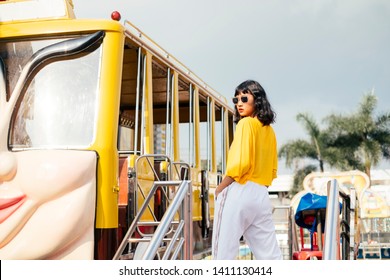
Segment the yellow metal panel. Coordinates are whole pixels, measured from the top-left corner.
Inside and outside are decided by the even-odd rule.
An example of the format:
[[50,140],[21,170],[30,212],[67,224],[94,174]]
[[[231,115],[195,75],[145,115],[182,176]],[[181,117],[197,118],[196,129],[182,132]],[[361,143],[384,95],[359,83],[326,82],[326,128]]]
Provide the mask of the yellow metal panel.
[[173,101],[172,99],[173,105],[173,117],[172,121],[173,131],[173,144],[172,142],[173,148],[173,160],[176,161],[180,161],[179,146],[179,107],[178,78],[178,74],[175,70],[173,73],[174,80],[173,87]]
[[97,180],[98,184],[97,197],[96,224],[96,228],[115,228],[118,224],[118,199],[119,183],[118,174],[119,174],[117,145],[118,123],[121,83],[124,37],[122,32],[107,32],[104,42],[102,52],[101,76],[100,85],[99,100],[95,142],[90,148],[98,153],[99,158],[98,165],[98,176]]
[[21,23],[15,23],[11,22],[1,23],[1,27],[0,38],[12,37],[35,36],[40,37],[56,35],[71,34],[77,34],[96,31],[99,30],[104,30],[107,32],[113,31],[123,33],[124,31],[124,27],[116,21],[110,20],[56,20],[44,21],[40,20],[35,22]]
[[[148,207],[143,214],[140,219],[140,221],[154,221],[154,215],[153,211],[154,207],[154,198],[152,198],[149,203],[150,208]],[[149,193],[152,187],[154,182],[153,177],[152,180],[145,180],[138,178],[138,184],[141,188],[145,196],[146,197]],[[139,190],[137,188],[137,203],[138,207],[137,211],[139,211],[145,200],[143,196]]]
[[193,221],[200,221],[202,218],[202,213],[201,209],[202,209],[200,196],[201,194],[201,172],[200,168],[191,168],[192,187],[193,191],[192,200],[193,200],[192,207],[193,207],[192,211]]
[[200,131],[200,115],[199,110],[200,112],[199,99],[199,90],[197,86],[194,86],[194,113],[195,111],[194,120],[194,133],[195,163],[195,168],[201,168],[200,151],[200,137],[199,139]]
[[152,65],[152,57],[151,53],[147,52],[146,55],[146,61],[145,65],[146,69],[145,85],[144,100],[145,104],[144,119],[145,128],[144,133],[144,139],[143,139],[145,144],[144,149],[145,154],[154,154],[154,145],[153,141],[154,137],[153,132],[153,88]]
[[211,168],[211,172],[217,172],[216,154],[215,127],[215,103],[214,99],[211,99],[211,122],[211,160],[212,164]]

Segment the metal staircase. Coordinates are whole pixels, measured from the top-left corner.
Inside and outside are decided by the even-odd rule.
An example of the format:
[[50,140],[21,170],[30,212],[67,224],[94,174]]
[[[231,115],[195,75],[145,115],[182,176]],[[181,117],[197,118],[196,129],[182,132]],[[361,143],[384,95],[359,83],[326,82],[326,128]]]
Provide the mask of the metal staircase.
[[[180,162],[171,162],[167,156],[163,155],[145,155],[137,158],[131,176],[135,187],[134,196],[136,214],[113,258],[114,260],[123,259],[138,259],[145,260],[160,259],[164,260],[171,259],[192,259],[192,184],[190,176],[190,168],[188,164]],[[167,205],[161,220],[157,218],[151,206],[152,199],[158,190],[163,193],[164,201]],[[145,169],[146,166],[149,170],[147,171],[152,173],[155,179],[152,184],[150,190],[146,195],[141,185],[138,176],[139,169]],[[155,161],[163,163],[166,176],[162,176],[158,174],[154,166]],[[145,233],[140,230],[144,226],[156,228],[153,233]],[[137,192],[141,195],[144,201],[139,208],[137,204]],[[153,220],[146,221],[142,217],[147,213]],[[135,247],[135,253],[129,252]]]

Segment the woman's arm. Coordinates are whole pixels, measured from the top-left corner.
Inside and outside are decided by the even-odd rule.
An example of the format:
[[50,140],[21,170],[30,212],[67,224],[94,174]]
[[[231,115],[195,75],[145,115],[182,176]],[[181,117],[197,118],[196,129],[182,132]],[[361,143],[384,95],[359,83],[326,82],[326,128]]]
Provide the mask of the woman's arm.
[[229,176],[225,176],[221,182],[217,187],[215,191],[215,198],[217,197],[220,192],[222,192],[222,190],[229,186],[233,181],[234,183],[234,179]]

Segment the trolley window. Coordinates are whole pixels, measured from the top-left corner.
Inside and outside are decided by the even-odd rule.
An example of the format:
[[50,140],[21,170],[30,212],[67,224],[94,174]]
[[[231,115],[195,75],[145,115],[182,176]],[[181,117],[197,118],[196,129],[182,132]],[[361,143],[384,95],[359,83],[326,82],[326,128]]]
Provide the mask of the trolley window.
[[54,51],[61,51],[61,42],[67,41],[72,44],[77,38],[56,39],[21,41],[0,43],[0,55],[4,64],[6,85],[8,100],[12,94],[20,94],[12,118],[9,140],[9,145],[12,150],[31,148],[54,148],[83,147],[90,146],[94,138],[98,84],[100,65],[101,45],[85,49],[73,55],[67,55],[60,58],[50,57],[50,53],[46,54],[48,58],[37,65],[29,74],[33,78],[27,79],[23,91],[14,93],[19,79],[23,79],[23,71],[37,54],[49,49],[59,47]]
[[182,78],[179,82],[179,94],[180,126],[179,131],[180,155],[180,160],[187,163],[191,166],[195,166],[194,125],[194,86],[187,81]]
[[118,134],[118,150],[129,153],[139,152],[141,143],[140,138],[140,125],[137,125],[136,121],[140,122],[142,107],[142,85],[144,77],[143,76],[143,58],[139,49],[127,43],[124,48],[124,53],[122,73],[121,95],[120,108],[120,116]]
[[206,97],[206,96],[199,93],[199,97],[200,119],[200,151],[201,165],[201,169],[211,171],[211,144],[212,142],[211,137],[211,123],[210,119],[211,109],[211,101],[210,97]]

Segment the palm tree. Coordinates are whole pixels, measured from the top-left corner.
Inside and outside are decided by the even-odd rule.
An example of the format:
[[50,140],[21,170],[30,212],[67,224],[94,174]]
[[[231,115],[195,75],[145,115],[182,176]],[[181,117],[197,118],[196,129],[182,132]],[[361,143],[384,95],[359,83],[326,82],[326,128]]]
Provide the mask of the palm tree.
[[328,127],[326,134],[326,140],[338,157],[336,161],[339,167],[358,169],[363,170],[370,178],[370,171],[371,167],[377,165],[383,157],[385,159],[390,159],[390,112],[375,117],[374,113],[377,103],[377,98],[372,91],[364,95],[360,104],[356,112],[346,116],[337,115],[333,114],[327,117]]
[[295,195],[300,191],[302,190],[302,185],[305,177],[312,172],[313,172],[316,170],[316,166],[309,164],[297,170],[296,171],[293,178],[293,184],[288,194],[291,199],[294,195]]
[[292,140],[288,142],[280,148],[279,153],[279,158],[286,158],[286,167],[290,167],[296,160],[308,158],[318,161],[319,167],[322,173],[324,172],[323,149],[323,135],[314,119],[307,113],[299,113],[296,118],[300,122],[304,125],[304,127],[310,138],[310,141],[300,139],[296,140]]

